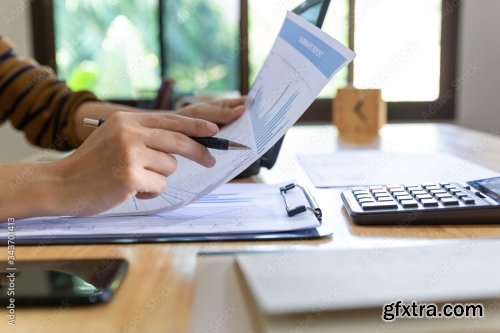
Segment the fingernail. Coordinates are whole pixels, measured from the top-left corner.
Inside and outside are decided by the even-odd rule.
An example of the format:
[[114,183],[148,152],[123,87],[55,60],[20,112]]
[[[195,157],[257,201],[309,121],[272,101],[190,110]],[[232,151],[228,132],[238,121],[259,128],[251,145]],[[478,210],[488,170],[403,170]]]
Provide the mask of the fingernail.
[[209,122],[207,124],[208,129],[211,133],[215,134],[219,132],[219,129],[217,125],[213,123]]
[[216,160],[214,156],[210,154],[208,158],[207,159],[207,165],[208,167],[212,167],[216,164]]

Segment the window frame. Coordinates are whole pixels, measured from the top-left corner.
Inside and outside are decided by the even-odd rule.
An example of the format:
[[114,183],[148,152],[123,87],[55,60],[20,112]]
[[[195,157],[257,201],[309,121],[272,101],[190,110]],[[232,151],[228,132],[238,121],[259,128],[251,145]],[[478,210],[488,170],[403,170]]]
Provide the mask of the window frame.
[[[461,5],[461,0],[442,0],[442,17],[440,75],[440,95],[436,101],[418,102],[388,102],[388,121],[399,121],[416,122],[442,120],[453,120],[455,116],[456,83],[458,42],[458,28]],[[34,55],[36,60],[43,65],[50,66],[56,71],[54,11],[53,0],[32,0],[31,5],[32,29]],[[247,94],[250,88],[249,73],[248,26],[249,28],[248,0],[240,0],[240,13],[239,64],[240,80],[239,87],[242,94]],[[301,122],[331,122],[333,109],[332,98],[318,98],[300,119]],[[349,47],[355,49],[354,40],[355,22],[354,18],[355,0],[348,0],[349,4]],[[138,101],[130,100],[109,100],[113,102],[134,106],[138,106]],[[159,15],[160,33],[159,39],[163,41],[163,28],[164,22],[161,15]],[[160,55],[163,62],[165,59],[165,46],[160,41]],[[348,80],[352,81],[354,68],[351,63],[348,69]],[[161,13],[167,0],[158,0],[159,9]],[[164,77],[164,67],[162,63],[161,70],[162,77]]]

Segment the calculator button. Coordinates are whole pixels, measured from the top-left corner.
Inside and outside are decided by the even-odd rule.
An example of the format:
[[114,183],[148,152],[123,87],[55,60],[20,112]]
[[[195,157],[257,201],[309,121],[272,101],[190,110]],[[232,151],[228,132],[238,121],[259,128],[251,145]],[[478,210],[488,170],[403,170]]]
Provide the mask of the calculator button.
[[437,203],[439,202],[434,199],[423,199],[425,200],[421,200],[421,204],[425,207],[436,207],[440,204]]
[[359,204],[374,202],[375,202],[375,200],[370,198],[364,198],[359,200],[358,199]]
[[371,191],[376,190],[382,190],[386,189],[382,186],[370,186],[369,188]]
[[457,193],[461,192],[461,190],[456,188],[451,188],[453,189],[449,189],[449,192],[453,194],[457,194]]
[[414,190],[410,191],[412,195],[427,195],[427,192],[422,190]]
[[377,198],[377,201],[380,202],[386,202],[393,201],[395,200],[391,197],[381,197]]
[[359,199],[357,200],[361,199],[370,198],[371,200],[372,196],[368,194],[358,194],[360,195],[356,195],[356,199]]
[[455,196],[459,198],[468,197],[468,195],[466,193],[462,192],[459,192],[455,193]]
[[418,184],[409,184],[405,185],[405,187],[406,189],[411,188],[422,187]]
[[365,210],[369,210],[388,209],[397,209],[398,207],[398,205],[394,202],[379,202],[377,203],[366,203],[361,205],[361,207]]
[[442,198],[441,200],[440,198],[441,203],[446,206],[453,205],[458,205],[459,203],[459,201],[453,198]]
[[405,208],[417,208],[418,206],[418,205],[417,201],[413,200],[404,200],[400,202],[404,209]]
[[467,197],[463,197],[462,200],[465,204],[475,204],[475,200],[470,197],[466,196]]
[[438,184],[434,183],[424,183],[420,185],[425,188],[430,187],[434,187],[439,186]]
[[475,195],[479,197],[484,199],[485,197],[482,193],[478,192],[475,192]]
[[398,196],[404,196],[408,195],[408,193],[404,191],[400,191],[402,192],[393,192],[392,194],[397,197]]
[[441,190],[441,187],[436,185],[431,185],[433,186],[426,186],[425,189],[428,190]]
[[418,195],[414,196],[416,197],[416,199],[420,200],[429,199],[433,199],[433,197],[431,195],[427,194],[421,194],[423,195]]
[[405,188],[409,191],[417,191],[421,190],[420,191],[424,189],[420,186],[409,186]]
[[386,185],[386,188],[389,189],[402,188],[402,185],[398,184],[389,184],[391,185]]
[[437,194],[443,194],[448,192],[444,190],[430,190],[430,193],[434,195]]
[[435,194],[435,197],[439,199],[448,198],[452,198],[452,195],[447,193],[437,193],[439,194]]
[[371,192],[374,194],[382,193],[384,194],[389,193],[384,189],[381,189],[377,190],[372,190]]
[[450,184],[446,184],[441,186],[444,187],[442,188],[449,189],[456,187],[455,186]]
[[361,194],[369,194],[369,191],[365,190],[354,190],[352,191],[354,195]]
[[398,192],[405,192],[405,189],[401,187],[397,188],[391,188],[390,187],[389,192],[393,193]]
[[397,199],[399,202],[406,200],[413,200],[413,197],[408,195],[406,196],[398,196]]
[[379,193],[375,193],[373,194],[375,198],[376,197],[382,197],[389,196],[391,195],[387,192],[381,192]]

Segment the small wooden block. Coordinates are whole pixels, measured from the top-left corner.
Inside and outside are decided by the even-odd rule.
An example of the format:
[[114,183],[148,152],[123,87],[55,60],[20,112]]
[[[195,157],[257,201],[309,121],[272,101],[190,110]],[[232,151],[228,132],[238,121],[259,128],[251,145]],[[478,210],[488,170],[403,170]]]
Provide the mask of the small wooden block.
[[333,119],[341,137],[356,141],[377,138],[379,129],[386,123],[387,117],[387,107],[382,98],[382,93],[380,89],[366,89],[344,88],[338,90],[336,98],[334,100],[333,111]]

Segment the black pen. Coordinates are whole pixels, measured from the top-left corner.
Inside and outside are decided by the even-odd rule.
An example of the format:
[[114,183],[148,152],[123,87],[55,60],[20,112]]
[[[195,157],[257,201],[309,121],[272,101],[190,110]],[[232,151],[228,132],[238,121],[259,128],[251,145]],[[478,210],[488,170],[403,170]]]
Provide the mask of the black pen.
[[[250,148],[242,144],[225,139],[214,137],[189,137],[193,140],[199,143],[208,148],[219,150],[246,150],[250,149]],[[104,118],[94,119],[88,118],[84,118],[84,125],[87,126],[96,128],[104,124],[106,120]]]

